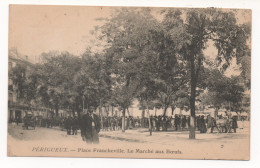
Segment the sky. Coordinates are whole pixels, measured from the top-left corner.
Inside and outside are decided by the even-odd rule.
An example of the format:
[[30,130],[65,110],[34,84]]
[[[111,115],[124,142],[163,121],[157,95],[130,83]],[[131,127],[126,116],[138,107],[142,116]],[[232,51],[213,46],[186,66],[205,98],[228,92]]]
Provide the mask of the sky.
[[39,55],[43,52],[47,52],[51,50],[68,51],[75,55],[79,55],[84,52],[88,45],[90,35],[90,31],[94,29],[94,26],[100,24],[100,22],[96,21],[96,18],[104,17],[108,16],[109,10],[108,8],[104,8],[96,7],[89,8],[77,6],[30,6],[16,5],[14,6],[10,6],[9,35],[9,48],[15,47],[20,53],[33,57]]
[[[9,48],[16,48],[19,53],[26,55],[32,60],[38,61],[36,60],[42,52],[48,52],[54,50],[63,51],[67,51],[75,55],[81,55],[86,50],[88,46],[94,46],[93,36],[89,33],[98,25],[102,25],[102,22],[95,19],[103,17],[109,17],[112,8],[106,7],[97,7],[75,6],[42,6],[20,5],[10,5],[9,24]],[[209,46],[205,53],[206,57],[212,58],[216,55],[216,51],[213,46]],[[240,22],[245,20],[252,13],[246,13],[243,11],[239,11],[238,14]],[[237,68],[233,59],[233,63],[229,69],[232,71]],[[236,71],[236,75],[240,73]]]

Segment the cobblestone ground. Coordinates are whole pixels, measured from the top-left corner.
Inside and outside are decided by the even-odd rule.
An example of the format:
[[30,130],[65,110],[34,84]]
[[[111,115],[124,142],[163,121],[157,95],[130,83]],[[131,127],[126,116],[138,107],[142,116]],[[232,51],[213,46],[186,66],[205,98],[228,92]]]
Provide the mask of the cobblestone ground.
[[[89,145],[82,141],[80,134],[76,135],[66,135],[66,132],[61,130],[60,128],[40,128],[38,127],[34,130],[23,130],[21,125],[9,124],[8,129],[8,155],[20,155],[31,156],[35,155],[46,156],[64,156],[95,157],[125,157],[129,156],[147,158],[145,157],[174,158],[189,158],[194,159],[198,158],[202,159],[206,158],[217,159],[249,159],[249,122],[238,122],[239,127],[236,133],[217,133],[217,129],[212,133],[201,134],[197,132],[195,140],[189,140],[188,137],[189,131],[176,131],[170,130],[166,132],[153,132],[151,137],[147,129],[139,129],[127,130],[123,134],[120,130],[114,131],[100,131],[100,144],[96,145]],[[78,151],[87,148],[91,148],[92,151],[95,147],[102,149],[124,149],[124,153],[129,149],[134,151],[135,155],[133,154],[123,155],[119,153],[113,153],[108,156],[104,153],[83,153],[83,154]],[[59,153],[54,155],[53,153],[41,153],[41,152],[32,154],[30,151],[35,147],[46,147],[67,147],[71,151],[67,153]],[[143,155],[135,151],[140,148],[144,153],[149,152],[148,149],[158,150],[164,151],[164,154],[160,155],[154,153],[149,155]],[[182,155],[165,155],[165,150],[174,151],[180,151]]]

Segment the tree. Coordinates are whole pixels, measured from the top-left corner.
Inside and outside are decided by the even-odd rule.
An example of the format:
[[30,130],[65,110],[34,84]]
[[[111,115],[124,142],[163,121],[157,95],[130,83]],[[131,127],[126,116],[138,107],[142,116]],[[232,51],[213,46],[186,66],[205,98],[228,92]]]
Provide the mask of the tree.
[[137,97],[143,110],[143,118],[144,116],[144,112],[152,102],[154,100],[158,98],[161,104],[164,108],[164,114],[166,113],[166,109],[170,106],[176,93],[187,81],[184,77],[188,74],[183,64],[175,51],[178,47],[173,45],[174,40],[165,36],[163,27],[160,25],[159,21],[153,18],[150,12],[150,9],[130,8],[124,8],[118,11],[111,19],[108,19],[106,24],[101,28],[102,32],[102,37],[106,39],[108,43],[107,55],[108,59],[111,59],[114,63],[113,67],[115,76],[120,78],[126,83],[121,86],[127,90],[126,86],[130,86],[132,81],[137,88],[134,90],[138,91],[133,96]]
[[[131,104],[133,100],[137,95],[139,90],[145,85],[142,85],[148,81],[144,79],[144,75],[147,71],[146,66],[147,54],[149,51],[146,46],[149,42],[150,36],[149,30],[157,23],[152,18],[148,10],[144,10],[136,8],[124,8],[118,11],[109,19],[108,18],[105,25],[101,27],[101,33],[102,38],[106,40],[109,46],[106,50],[106,58],[112,62],[111,67],[112,71],[111,75],[114,81],[114,88],[112,88],[113,94],[113,99],[123,110],[123,116],[122,129],[124,133],[124,127],[125,111]],[[146,96],[143,94],[138,94],[142,100]]]
[[74,104],[73,100],[70,98],[75,94],[71,88],[73,88],[73,76],[79,71],[80,67],[80,60],[76,57],[67,52],[50,52],[48,53],[43,53],[42,56],[43,60],[43,64],[39,65],[39,69],[38,73],[41,75],[38,88],[38,92],[42,102],[44,106],[49,108],[55,111],[56,116],[58,116],[59,110],[61,108],[68,108],[73,110]]
[[251,81],[251,58],[250,56],[246,56],[242,58],[241,59],[241,76],[243,77],[245,85],[248,89],[250,89]]
[[227,110],[239,112],[242,108],[242,100],[244,96],[244,89],[243,82],[241,82],[241,78],[232,76],[230,78],[225,76],[216,70],[209,75],[209,77],[207,82],[208,84],[207,91],[200,96],[201,101],[203,105],[209,105],[214,107],[215,109],[215,116],[216,118],[218,114],[218,110],[221,108],[226,108]]
[[238,25],[233,11],[228,12],[220,9],[196,9],[180,10],[170,9],[166,11],[165,10],[163,24],[164,24],[169,35],[176,39],[176,42],[183,40],[181,43],[180,51],[179,53],[187,60],[188,66],[190,73],[190,104],[191,111],[190,130],[189,139],[195,139],[195,107],[196,89],[201,68],[204,62],[204,56],[203,52],[207,47],[209,40],[213,42],[214,45],[218,51],[216,58],[225,70],[229,66],[231,58],[235,57],[239,60],[245,55],[244,53],[248,51],[248,47],[246,42],[249,36],[250,32],[249,26],[245,24],[241,25]]

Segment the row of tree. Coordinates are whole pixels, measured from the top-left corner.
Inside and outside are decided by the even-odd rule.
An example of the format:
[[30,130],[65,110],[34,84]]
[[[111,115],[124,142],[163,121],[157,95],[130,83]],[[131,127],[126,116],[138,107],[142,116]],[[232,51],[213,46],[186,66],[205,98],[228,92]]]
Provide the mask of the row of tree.
[[[24,83],[20,86],[21,98],[32,104],[40,104],[58,113],[59,109],[68,109],[79,115],[83,110],[91,106],[100,108],[110,106],[116,106],[122,108],[123,120],[122,124],[124,132],[124,119],[126,111],[134,100],[138,100],[143,111],[152,107],[163,108],[165,115],[167,108],[188,107],[191,113],[190,119],[190,138],[195,139],[195,102],[199,101],[206,105],[212,105],[219,109],[225,103],[229,103],[229,108],[240,109],[245,86],[250,87],[250,65],[248,69],[248,58],[250,64],[250,49],[248,45],[248,40],[250,36],[250,26],[246,24],[238,24],[235,15],[235,11],[225,11],[218,9],[165,9],[156,14],[149,8],[123,8],[116,11],[108,18],[100,19],[105,23],[94,32],[98,39],[106,42],[101,53],[94,53],[88,50],[80,56],[74,56],[67,52],[50,52],[41,54],[42,62],[31,69],[26,76],[26,80],[20,74],[23,68],[18,66],[12,70],[11,75],[17,85]],[[224,73],[233,58],[236,58],[237,64],[241,66],[242,77],[226,77]],[[217,51],[214,62],[206,60],[204,51],[210,44],[214,45]]]

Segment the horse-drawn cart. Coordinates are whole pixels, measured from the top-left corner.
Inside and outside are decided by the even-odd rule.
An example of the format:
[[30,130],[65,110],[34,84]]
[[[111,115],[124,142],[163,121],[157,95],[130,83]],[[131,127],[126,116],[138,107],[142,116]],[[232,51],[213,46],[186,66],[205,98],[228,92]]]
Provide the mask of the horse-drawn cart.
[[226,132],[224,133],[231,132],[232,128],[234,132],[236,132],[236,128],[238,128],[237,121],[237,120],[236,116],[231,117],[233,118],[229,118],[217,119],[216,122],[216,128],[218,129],[219,133],[222,132]]
[[24,120],[23,129],[27,129],[28,131],[29,127],[32,127],[34,130],[36,126],[36,119],[32,114],[28,114],[24,117],[23,122]]
[[226,133],[230,131],[232,127],[232,124],[233,120],[231,119],[217,119],[216,122],[216,128],[218,129],[219,133],[224,132]]

